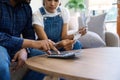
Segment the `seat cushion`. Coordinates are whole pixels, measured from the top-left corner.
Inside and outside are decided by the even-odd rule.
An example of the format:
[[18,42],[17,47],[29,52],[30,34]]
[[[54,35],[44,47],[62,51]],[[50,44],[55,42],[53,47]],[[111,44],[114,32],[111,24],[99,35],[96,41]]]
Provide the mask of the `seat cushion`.
[[88,31],[86,34],[79,39],[84,49],[85,48],[94,48],[101,47],[105,47],[106,45],[102,38],[96,33],[94,32]]

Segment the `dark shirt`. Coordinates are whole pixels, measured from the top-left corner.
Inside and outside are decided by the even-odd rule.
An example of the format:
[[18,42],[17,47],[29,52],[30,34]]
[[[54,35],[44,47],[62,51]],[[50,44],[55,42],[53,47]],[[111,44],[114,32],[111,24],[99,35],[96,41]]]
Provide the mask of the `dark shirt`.
[[10,50],[14,50],[18,51],[22,46],[23,42],[23,38],[20,38],[21,33],[22,34],[24,38],[31,39],[35,39],[34,31],[32,25],[32,11],[30,6],[28,5],[30,4],[25,3],[21,3],[21,4],[14,6],[16,7],[11,6],[9,1],[11,0],[0,0],[0,46],[2,46]]

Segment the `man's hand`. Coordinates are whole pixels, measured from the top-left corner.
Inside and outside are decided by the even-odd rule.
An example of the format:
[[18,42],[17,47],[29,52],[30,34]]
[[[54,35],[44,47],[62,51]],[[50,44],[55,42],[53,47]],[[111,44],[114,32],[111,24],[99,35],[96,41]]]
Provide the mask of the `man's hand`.
[[17,60],[17,65],[16,63],[15,67],[12,68],[13,72],[14,71],[20,68],[21,67],[23,67],[25,63],[25,61],[27,58],[27,54],[26,49],[22,49],[16,53],[12,60],[12,64],[14,64]]
[[62,48],[62,47],[66,50],[72,50],[73,48],[73,46],[75,41],[73,40],[65,39],[67,40],[63,40],[55,44],[57,45],[54,45],[58,48]]
[[40,50],[42,50],[48,53],[48,54],[52,54],[50,52],[50,50],[53,50],[59,54],[59,52],[55,46],[54,47],[55,43],[53,41],[49,40],[38,40],[40,41],[35,41],[33,45],[34,46],[36,46],[34,47]]

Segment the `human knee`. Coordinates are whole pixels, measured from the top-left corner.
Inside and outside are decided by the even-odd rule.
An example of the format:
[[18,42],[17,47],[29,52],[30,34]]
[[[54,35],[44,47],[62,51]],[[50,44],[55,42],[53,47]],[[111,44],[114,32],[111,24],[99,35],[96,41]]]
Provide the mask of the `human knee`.
[[10,62],[9,57],[7,51],[4,47],[0,46],[0,58],[1,56],[0,61],[0,72],[7,72],[9,70],[9,66]]
[[10,80],[10,72],[9,65],[7,64],[1,64],[0,67],[0,80]]
[[46,53],[40,50],[31,48],[30,50],[29,48],[30,52],[28,56],[31,57],[41,55],[45,54]]
[[7,64],[3,63],[5,64],[1,64],[0,67],[0,72],[4,72],[5,73],[9,72],[9,64],[5,63]]
[[82,46],[81,42],[77,40],[74,45],[73,50],[81,49],[82,47]]
[[9,56],[7,51],[4,47],[0,46],[0,63],[1,65],[0,66],[3,66],[7,64],[10,64],[10,56]]

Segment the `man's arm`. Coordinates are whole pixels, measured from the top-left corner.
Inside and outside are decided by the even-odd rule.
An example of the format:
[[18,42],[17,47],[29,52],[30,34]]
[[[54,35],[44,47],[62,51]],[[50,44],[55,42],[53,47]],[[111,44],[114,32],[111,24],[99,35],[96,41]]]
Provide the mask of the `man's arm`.
[[0,33],[0,45],[4,47],[9,48],[9,49],[18,51],[21,47],[23,42],[23,39],[21,38],[15,37],[5,33],[1,32]]
[[35,39],[35,32],[32,25],[32,10],[30,6],[28,5],[30,4],[25,4],[27,5],[23,8],[25,8],[25,12],[27,16],[26,15],[27,21],[27,22],[23,31],[22,30],[22,34],[23,38],[30,39]]

